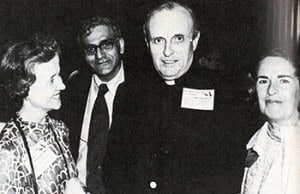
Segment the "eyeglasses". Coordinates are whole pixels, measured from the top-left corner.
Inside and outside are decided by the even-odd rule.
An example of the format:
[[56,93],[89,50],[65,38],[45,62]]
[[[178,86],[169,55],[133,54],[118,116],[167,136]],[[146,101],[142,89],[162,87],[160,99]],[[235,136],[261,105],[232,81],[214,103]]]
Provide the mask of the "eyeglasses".
[[114,48],[115,42],[116,44],[117,39],[105,39],[107,40],[103,40],[98,44],[100,45],[87,45],[84,47],[84,51],[86,55],[95,55],[97,52],[98,47],[102,52],[106,52],[110,51]]

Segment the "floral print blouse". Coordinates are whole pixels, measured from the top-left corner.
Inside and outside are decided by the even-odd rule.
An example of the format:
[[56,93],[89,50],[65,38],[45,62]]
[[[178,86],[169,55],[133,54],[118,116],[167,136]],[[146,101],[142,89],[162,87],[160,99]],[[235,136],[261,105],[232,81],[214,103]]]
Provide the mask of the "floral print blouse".
[[63,194],[66,185],[66,181],[72,177],[76,177],[77,175],[75,164],[70,152],[69,148],[68,133],[68,129],[63,122],[52,119],[47,116],[45,124],[41,124],[22,120],[21,116],[17,116],[16,119],[13,119],[8,122],[0,133],[0,194],[11,193],[29,194],[34,193],[33,173],[27,151],[23,140],[18,128],[17,122],[24,133],[27,141],[31,156],[39,194]]

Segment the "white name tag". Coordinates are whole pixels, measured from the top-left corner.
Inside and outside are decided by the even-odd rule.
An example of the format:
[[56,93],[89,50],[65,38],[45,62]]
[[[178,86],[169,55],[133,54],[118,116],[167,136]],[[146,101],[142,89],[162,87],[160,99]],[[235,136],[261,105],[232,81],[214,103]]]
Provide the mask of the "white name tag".
[[214,110],[214,97],[215,93],[214,89],[199,89],[183,88],[182,99],[181,104],[181,108],[193,109],[198,110]]
[[[47,147],[43,148],[39,147],[39,149],[36,149],[37,146],[38,148],[38,144],[30,149],[34,167],[35,173],[37,178],[56,160],[58,156],[52,151],[48,148]],[[27,167],[27,168],[31,170],[30,164],[29,162],[29,158],[27,158],[27,160],[25,163]]]

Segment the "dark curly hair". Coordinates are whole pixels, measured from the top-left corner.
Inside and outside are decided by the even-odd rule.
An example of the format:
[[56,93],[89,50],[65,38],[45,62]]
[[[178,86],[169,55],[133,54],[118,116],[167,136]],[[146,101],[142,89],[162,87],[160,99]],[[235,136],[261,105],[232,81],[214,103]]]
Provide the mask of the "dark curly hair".
[[112,29],[114,38],[122,38],[121,28],[117,22],[107,17],[96,16],[84,20],[80,22],[80,24],[77,36],[77,40],[80,46],[84,45],[83,44],[83,39],[91,34],[93,29],[98,26],[106,26]]
[[36,34],[32,37],[25,40],[12,41],[6,44],[2,50],[2,55],[0,67],[0,92],[2,96],[2,101],[4,96],[7,98],[5,105],[6,106],[6,110],[14,113],[20,109],[23,103],[23,99],[28,96],[29,87],[35,82],[36,78],[34,72],[34,68],[36,64],[45,63],[51,60],[56,54],[60,54],[60,49],[56,41],[52,36],[43,34]]

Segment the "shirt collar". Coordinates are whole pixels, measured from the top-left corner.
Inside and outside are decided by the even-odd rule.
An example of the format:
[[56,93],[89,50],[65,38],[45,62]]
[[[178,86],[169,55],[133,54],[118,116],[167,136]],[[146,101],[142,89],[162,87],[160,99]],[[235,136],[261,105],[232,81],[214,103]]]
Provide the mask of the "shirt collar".
[[175,80],[165,80],[165,82],[166,84],[171,86],[174,85],[175,85]]
[[121,66],[119,71],[114,78],[107,82],[104,82],[101,80],[99,78],[96,74],[93,74],[92,79],[93,83],[94,81],[95,86],[99,87],[102,84],[107,84],[107,86],[109,90],[108,92],[112,94],[112,95],[116,95],[115,94],[119,85],[125,81],[125,74],[123,64],[123,62],[121,62]]
[[261,128],[261,129],[256,132],[254,136],[250,139],[246,147],[248,151],[251,148],[257,152],[260,156],[265,154],[266,152],[266,147],[269,147],[268,142],[272,141],[276,141],[272,139],[268,133],[269,129],[269,124],[270,123],[266,122],[265,123]]

